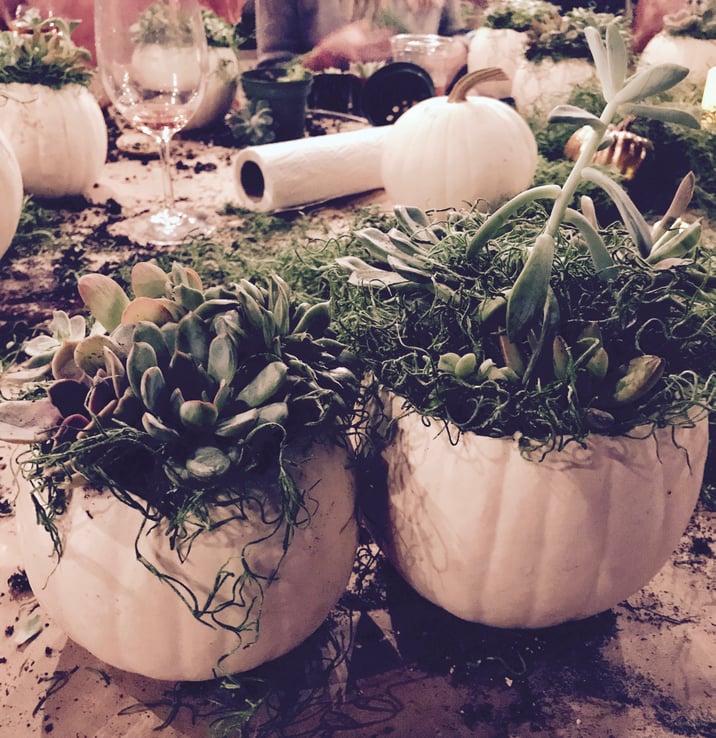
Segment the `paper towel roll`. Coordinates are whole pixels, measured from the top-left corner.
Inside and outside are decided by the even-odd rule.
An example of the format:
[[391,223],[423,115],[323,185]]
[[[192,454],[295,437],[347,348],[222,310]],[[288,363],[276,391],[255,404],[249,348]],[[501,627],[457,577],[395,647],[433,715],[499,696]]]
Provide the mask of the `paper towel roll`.
[[376,127],[262,145],[243,149],[237,156],[234,166],[235,182],[240,206],[250,210],[264,212],[289,209],[325,201],[339,197],[364,192],[382,187],[381,165],[382,143],[388,127]]

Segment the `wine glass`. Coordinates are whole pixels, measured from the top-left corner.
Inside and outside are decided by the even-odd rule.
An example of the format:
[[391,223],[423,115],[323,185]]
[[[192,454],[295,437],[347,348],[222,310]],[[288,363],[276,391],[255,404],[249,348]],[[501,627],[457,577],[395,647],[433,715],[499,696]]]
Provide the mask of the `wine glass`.
[[198,0],[95,0],[95,37],[98,69],[105,90],[116,110],[135,128],[153,138],[159,149],[163,186],[163,208],[158,212],[137,216],[131,220],[139,239],[153,244],[176,244],[190,234],[199,235],[210,230],[198,216],[175,207],[170,142],[175,133],[184,127],[200,105],[208,73],[207,44]]

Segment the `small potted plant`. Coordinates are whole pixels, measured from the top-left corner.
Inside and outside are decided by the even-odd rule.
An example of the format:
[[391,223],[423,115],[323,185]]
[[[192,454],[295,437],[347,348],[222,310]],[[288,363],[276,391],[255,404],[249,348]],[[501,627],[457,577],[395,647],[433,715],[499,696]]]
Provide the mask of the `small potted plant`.
[[643,50],[639,59],[640,67],[664,62],[677,63],[690,69],[688,81],[698,86],[703,86],[710,68],[716,66],[716,0],[689,0],[685,7],[674,13],[663,15],[663,30],[651,39]]
[[247,110],[249,117],[264,108],[268,110],[273,140],[280,141],[300,138],[305,135],[305,128],[307,101],[312,86],[313,74],[297,62],[286,66],[260,67],[243,72],[241,76],[241,84],[248,102]]
[[55,313],[52,334],[28,342],[29,362],[19,373],[23,383],[46,364],[52,375],[26,386],[25,397],[0,403],[0,437],[20,444],[18,479],[5,472],[4,484],[17,484],[16,516],[25,568],[35,593],[49,615],[74,640],[113,666],[161,679],[199,680],[247,670],[290,651],[318,628],[342,594],[352,568],[357,540],[354,506],[354,476],[344,435],[358,388],[351,354],[332,336],[328,304],[299,302],[278,275],[263,284],[247,282],[205,288],[194,270],[175,264],[168,274],[149,261],[132,268],[132,300],[112,278],[96,273],[80,277],[79,292],[95,320],[88,335],[84,317]]
[[107,129],[100,106],[88,88],[93,74],[88,64],[90,52],[73,44],[70,36],[77,24],[61,18],[42,19],[38,10],[30,9],[16,22],[15,30],[0,32],[0,103],[2,107],[0,126],[13,148],[21,169],[25,191],[36,196],[52,198],[81,194],[95,183],[104,166],[107,150]]
[[[596,28],[585,29],[607,103],[599,117],[574,106],[557,106],[551,120],[590,126],[592,133],[563,185],[549,184],[524,191],[486,217],[473,210],[427,214],[406,204],[395,209],[399,227],[390,230],[366,229],[355,234],[366,252],[340,258],[334,298],[341,334],[364,363],[366,382],[375,389],[366,454],[373,462],[360,467],[375,470],[358,502],[370,529],[399,572],[421,595],[464,619],[502,627],[541,627],[590,616],[614,605],[643,586],[666,561],[684,531],[698,499],[707,450],[708,413],[713,410],[716,387],[714,248],[701,242],[699,222],[680,221],[695,182],[687,175],[663,219],[649,226],[619,185],[590,164],[615,115],[636,113],[697,127],[698,121],[680,110],[651,106],[645,99],[675,85],[689,70],[667,63],[627,77],[628,51],[617,25],[607,26],[605,44]],[[614,201],[624,221],[600,229],[591,200],[582,197],[580,211],[574,202],[580,183],[597,183]]]

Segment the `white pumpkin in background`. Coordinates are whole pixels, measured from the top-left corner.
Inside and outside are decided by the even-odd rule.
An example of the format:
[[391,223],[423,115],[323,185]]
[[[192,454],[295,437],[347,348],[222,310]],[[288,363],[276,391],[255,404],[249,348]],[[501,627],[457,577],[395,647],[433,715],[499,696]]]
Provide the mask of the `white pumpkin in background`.
[[384,138],[381,167],[384,187],[394,203],[418,207],[422,209],[456,208],[475,203],[491,208],[531,185],[537,167],[537,146],[535,138],[527,123],[513,108],[496,99],[465,94],[476,83],[504,79],[504,72],[492,69],[470,73],[457,82],[449,96],[428,98],[411,107],[394,123]]
[[698,499],[708,445],[708,422],[705,417],[692,427],[661,428],[643,438],[591,435],[584,446],[574,443],[547,454],[541,462],[524,459],[516,439],[492,438],[465,432],[455,444],[439,423],[426,424],[417,413],[399,418],[399,403],[394,400],[396,429],[382,454],[387,470],[385,492],[360,502],[371,533],[398,571],[420,595],[462,619],[497,627],[518,628],[545,627],[594,615],[616,605],[648,583],[669,558],[687,526]]
[[23,186],[21,170],[13,150],[5,135],[0,131],[0,195],[3,205],[3,213],[0,219],[0,259],[9,247],[16,232],[23,206]]
[[[315,442],[311,447],[286,450],[295,484],[305,492],[310,522],[294,527],[288,548],[285,535],[265,485],[251,485],[240,510],[234,504],[223,513],[236,518],[196,537],[182,563],[162,525],[148,523],[142,512],[118,500],[113,494],[74,483],[66,511],[54,519],[64,548],[58,563],[48,531],[38,522],[29,483],[19,475],[16,518],[24,565],[33,590],[48,617],[76,642],[107,663],[125,670],[164,680],[205,680],[213,677],[217,668],[232,673],[246,671],[284,654],[300,644],[321,625],[345,589],[353,564],[357,542],[357,525],[354,513],[356,483],[344,448]],[[198,620],[177,592],[138,561],[135,546],[163,573],[174,579],[187,601],[215,612],[218,620],[236,626],[258,622],[258,631],[249,626],[240,640],[234,632],[214,623],[210,614]],[[256,598],[263,588],[263,601],[241,598],[237,588],[245,561],[255,575],[269,578],[243,592]],[[228,575],[208,604],[219,571]],[[211,512],[216,521],[221,509]]]
[[88,88],[79,84],[70,84],[58,89],[39,84],[8,83],[0,85],[0,128],[10,141],[21,170],[25,192],[39,197],[54,198],[82,194],[96,182],[104,166],[107,153],[107,128],[101,108]]
[[686,67],[690,70],[686,81],[699,86],[703,86],[710,68],[716,66],[716,39],[702,39],[681,35],[676,35],[661,31],[649,41],[638,60],[639,69],[662,63],[672,63]]
[[597,80],[593,64],[585,59],[565,59],[553,60],[548,57],[536,62],[522,58],[519,63],[513,79],[512,93],[518,112],[527,117],[547,117],[552,108],[568,101],[575,87],[587,85],[597,85]]
[[210,46],[208,50],[209,69],[204,92],[199,108],[190,118],[185,130],[201,129],[221,121],[231,108],[236,96],[240,72],[238,59],[234,49],[227,47],[218,47]]
[[[471,35],[467,61],[468,72],[470,72],[489,67],[497,67],[502,69],[510,79],[509,91],[511,95],[511,82],[514,78],[519,62],[524,57],[528,42],[528,33],[508,28],[498,28],[482,27],[475,30]],[[504,87],[504,83],[494,83],[495,85],[500,84]],[[494,96],[508,96],[500,94]]]

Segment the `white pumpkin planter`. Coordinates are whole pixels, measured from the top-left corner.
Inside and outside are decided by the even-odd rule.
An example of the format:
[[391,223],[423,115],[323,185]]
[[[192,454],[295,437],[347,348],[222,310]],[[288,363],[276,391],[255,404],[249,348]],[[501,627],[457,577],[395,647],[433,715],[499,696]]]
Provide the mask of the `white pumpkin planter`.
[[25,192],[39,197],[54,198],[82,194],[96,182],[104,166],[107,153],[107,128],[101,109],[96,99],[86,87],[73,83],[58,90],[39,84],[9,83],[0,85],[0,128],[10,141],[21,170]]
[[[135,558],[135,540],[143,519],[141,514],[108,492],[100,493],[79,484],[74,486],[67,512],[57,520],[64,548],[59,564],[47,531],[37,523],[28,481],[20,480],[16,517],[24,563],[33,590],[47,614],[70,638],[110,665],[153,678],[172,680],[202,680],[212,678],[222,656],[230,654],[219,666],[229,672],[243,672],[284,654],[301,643],[320,626],[343,593],[351,571],[357,543],[357,526],[354,514],[355,481],[344,450],[317,444],[292,458],[297,462],[294,480],[306,494],[311,514],[310,525],[297,528],[275,580],[265,583],[258,635],[250,629],[239,643],[236,635],[223,627],[209,627],[196,619],[178,595]],[[271,575],[282,555],[283,532],[262,541],[276,526],[260,520],[257,505],[246,505],[247,521],[233,521],[209,533],[202,533],[194,542],[186,562],[180,565],[175,551],[171,551],[161,527],[142,533],[138,547],[160,570],[188,584],[201,602],[212,591],[215,576],[221,567],[240,575],[243,570],[239,557],[244,554],[256,574]],[[221,618],[235,625],[259,615],[256,609],[249,614],[248,603],[221,612]],[[235,576],[220,591],[224,601],[231,602]]]
[[541,463],[525,461],[513,439],[495,439],[467,433],[454,446],[438,424],[427,427],[416,413],[397,420],[397,432],[382,454],[387,466],[386,496],[364,508],[364,515],[381,548],[405,579],[422,596],[460,618],[497,627],[520,628],[545,627],[594,615],[614,606],[644,586],[667,561],[688,524],[699,496],[707,450],[708,424],[706,418],[692,428],[661,429],[651,439],[591,436],[585,449],[571,443],[563,451],[550,453]]
[[205,89],[199,109],[190,119],[184,130],[200,129],[222,120],[231,108],[236,95],[240,73],[238,59],[234,50],[226,47],[209,47],[209,70]]
[[512,92],[518,112],[527,117],[537,116],[546,117],[554,106],[567,102],[574,88],[583,85],[596,84],[596,77],[593,65],[589,61],[582,59],[562,59],[555,61],[548,58],[535,62],[522,58],[519,63],[513,77]]
[[448,97],[434,97],[421,101],[405,112],[391,127],[384,139],[381,166],[384,189],[394,203],[418,207],[424,209],[456,208],[475,203],[491,208],[530,186],[537,167],[537,145],[534,135],[525,120],[510,106],[494,98],[464,95],[475,82],[490,81],[490,76],[475,72],[458,81]]
[[487,67],[498,67],[504,70],[511,81],[515,75],[519,63],[524,57],[528,42],[527,33],[507,28],[496,28],[482,27],[475,30],[471,35],[467,61],[468,73]]
[[708,39],[699,39],[686,36],[673,35],[662,31],[651,39],[643,50],[638,62],[639,69],[657,64],[672,63],[689,68],[688,82],[703,87],[710,68],[716,66],[716,40]]
[[13,150],[7,138],[0,129],[0,197],[3,203],[3,213],[0,219],[0,259],[9,247],[16,232],[23,206],[23,187],[22,176],[18,162]]

